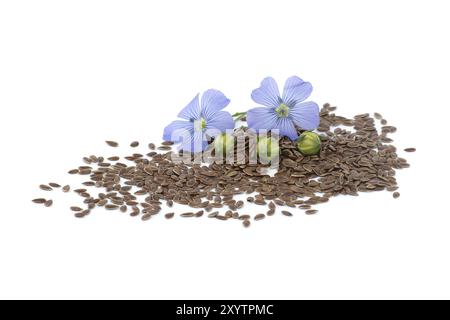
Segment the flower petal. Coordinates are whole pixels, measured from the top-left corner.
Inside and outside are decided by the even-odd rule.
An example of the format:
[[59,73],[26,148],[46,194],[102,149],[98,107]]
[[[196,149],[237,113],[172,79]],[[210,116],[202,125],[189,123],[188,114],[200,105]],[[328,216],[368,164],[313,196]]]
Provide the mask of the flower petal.
[[290,140],[294,141],[298,138],[298,134],[293,122],[292,119],[286,118],[279,118],[277,125],[277,129],[281,130],[280,131],[280,136],[285,136],[289,138]]
[[194,127],[192,122],[180,120],[175,120],[164,129],[163,138],[163,140],[168,141],[172,141],[177,143],[181,141],[183,136],[187,133],[189,133],[193,132]]
[[208,143],[204,134],[202,131],[193,131],[189,136],[185,136],[181,144],[180,149],[184,151],[189,152],[196,153],[201,152],[207,147]]
[[275,80],[270,77],[266,77],[268,78],[263,79],[259,88],[253,90],[251,96],[253,100],[257,103],[268,107],[275,108],[281,103],[281,100],[279,91],[278,86]]
[[208,119],[206,122],[206,128],[209,129],[216,129],[221,131],[222,132],[226,131],[228,129],[232,129],[235,127],[235,123],[230,113],[225,111],[220,111],[216,113],[215,113],[212,118]]
[[225,108],[230,102],[230,101],[221,91],[213,89],[208,89],[210,90],[205,91],[202,97],[201,102],[201,112],[203,116],[207,121],[211,119],[214,115],[216,113]]
[[296,76],[292,76],[286,80],[283,92],[283,100],[287,105],[291,107],[303,101],[309,97],[313,89],[311,83],[303,81],[302,79]]
[[201,112],[199,102],[199,94],[197,94],[189,104],[181,110],[177,117],[187,120],[192,120],[199,119],[201,114]]
[[247,121],[248,127],[254,130],[262,130],[260,129],[270,130],[276,127],[278,117],[275,112],[272,108],[259,107],[251,109],[247,112]]
[[289,114],[291,118],[297,126],[304,130],[312,130],[316,129],[319,125],[320,121],[319,110],[319,106],[314,102],[305,102],[297,104],[291,109]]

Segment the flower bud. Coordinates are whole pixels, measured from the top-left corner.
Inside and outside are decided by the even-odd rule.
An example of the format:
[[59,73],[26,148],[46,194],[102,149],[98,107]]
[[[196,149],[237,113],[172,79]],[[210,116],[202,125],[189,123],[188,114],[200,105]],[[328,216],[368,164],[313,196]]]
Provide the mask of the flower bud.
[[214,145],[216,156],[218,155],[222,155],[229,154],[234,148],[234,137],[228,134],[224,133],[223,133],[219,135],[214,139]]
[[269,137],[263,137],[258,140],[257,147],[257,152],[260,159],[265,161],[269,161],[273,160],[277,157],[279,156],[280,150],[279,144],[277,139]]
[[316,155],[320,152],[321,146],[321,141],[319,135],[313,132],[308,131],[304,131],[300,136],[297,141],[297,147],[300,152],[304,155],[307,156]]

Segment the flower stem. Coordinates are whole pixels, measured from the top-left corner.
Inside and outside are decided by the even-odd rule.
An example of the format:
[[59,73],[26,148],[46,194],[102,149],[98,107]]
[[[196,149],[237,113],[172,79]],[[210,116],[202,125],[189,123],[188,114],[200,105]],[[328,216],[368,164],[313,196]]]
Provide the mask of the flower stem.
[[232,117],[236,119],[233,120],[238,121],[242,119],[245,118],[247,113],[245,112],[238,112],[232,115]]

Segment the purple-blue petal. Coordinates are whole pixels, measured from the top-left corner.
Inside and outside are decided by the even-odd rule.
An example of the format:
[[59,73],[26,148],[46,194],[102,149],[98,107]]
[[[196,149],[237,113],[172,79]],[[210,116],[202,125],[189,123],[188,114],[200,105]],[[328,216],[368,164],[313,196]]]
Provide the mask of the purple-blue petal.
[[235,127],[235,123],[230,113],[225,111],[220,111],[216,113],[212,117],[206,120],[206,128],[209,129],[216,129],[221,131],[222,132],[226,131],[228,129],[232,129]]
[[270,130],[276,127],[278,117],[274,109],[261,107],[250,109],[247,113],[247,121],[248,127],[254,130]]
[[180,149],[184,151],[189,152],[196,153],[201,152],[206,148],[208,144],[205,136],[204,135],[203,131],[195,131],[190,133],[190,135],[185,137],[181,142],[181,144]]
[[202,96],[201,103],[201,113],[204,118],[208,121],[208,120],[213,118],[214,114],[225,108],[230,102],[230,101],[221,91],[213,89],[208,89],[210,90],[205,91]]
[[279,91],[278,86],[275,80],[270,77],[266,77],[268,78],[263,79],[261,83],[259,88],[253,90],[251,96],[254,101],[259,104],[272,108],[278,107],[281,102],[280,94]]
[[294,141],[298,138],[298,134],[296,129],[292,120],[288,118],[279,118],[278,120],[277,127],[280,131],[280,136],[285,136]]
[[291,108],[289,114],[291,118],[297,126],[304,130],[312,130],[316,129],[319,125],[320,121],[319,110],[319,106],[314,102],[304,102],[297,104]]
[[302,80],[302,79],[296,76],[292,76],[286,80],[283,92],[283,102],[291,107],[307,99],[310,95],[313,89],[311,84]]
[[175,120],[164,129],[163,138],[163,140],[168,141],[172,141],[177,143],[181,141],[182,140],[182,136],[188,133],[190,134],[193,130],[194,129],[193,124],[191,121]]
[[197,94],[189,104],[181,110],[177,117],[187,120],[191,120],[200,119],[201,113],[199,101],[199,94]]

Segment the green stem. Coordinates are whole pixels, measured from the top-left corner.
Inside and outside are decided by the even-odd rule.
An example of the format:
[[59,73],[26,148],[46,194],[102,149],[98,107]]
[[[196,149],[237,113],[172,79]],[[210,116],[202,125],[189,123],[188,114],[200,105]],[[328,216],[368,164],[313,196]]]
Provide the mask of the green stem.
[[233,120],[238,121],[242,119],[242,118],[246,117],[246,114],[248,113],[244,112],[238,112],[232,115],[232,117],[236,119]]

